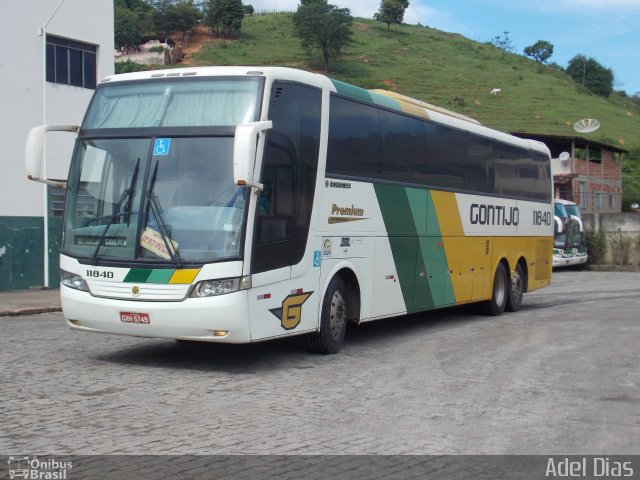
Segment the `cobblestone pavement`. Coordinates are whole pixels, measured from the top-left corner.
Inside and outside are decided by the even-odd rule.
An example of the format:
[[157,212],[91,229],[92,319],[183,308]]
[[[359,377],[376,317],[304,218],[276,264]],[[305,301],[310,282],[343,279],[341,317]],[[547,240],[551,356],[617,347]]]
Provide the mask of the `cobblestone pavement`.
[[321,356],[308,353],[302,338],[242,346],[209,345],[72,332],[65,327],[60,313],[0,318],[0,455],[122,454],[558,454],[637,454],[640,441],[640,273],[558,272],[551,287],[526,295],[523,311],[498,317],[482,317],[457,309],[374,322],[350,330],[340,355]]

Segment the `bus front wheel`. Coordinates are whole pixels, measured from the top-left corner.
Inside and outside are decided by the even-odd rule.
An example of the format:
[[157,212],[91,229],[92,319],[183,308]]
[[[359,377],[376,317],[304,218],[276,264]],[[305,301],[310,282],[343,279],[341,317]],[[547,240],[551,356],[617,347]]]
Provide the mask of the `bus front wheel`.
[[347,291],[343,280],[339,276],[335,276],[330,282],[323,299],[321,314],[319,331],[311,335],[309,342],[310,349],[315,353],[328,354],[334,354],[339,351],[343,342],[347,324]]
[[481,303],[482,310],[485,315],[498,316],[504,312],[506,306],[510,288],[509,287],[509,280],[504,266],[501,262],[497,268],[494,277],[492,295],[491,300]]

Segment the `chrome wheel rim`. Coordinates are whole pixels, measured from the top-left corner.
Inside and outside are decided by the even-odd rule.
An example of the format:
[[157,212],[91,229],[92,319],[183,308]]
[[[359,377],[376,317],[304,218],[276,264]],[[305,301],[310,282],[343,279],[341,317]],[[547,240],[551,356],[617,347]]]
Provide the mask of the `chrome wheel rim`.
[[495,285],[495,289],[494,291],[495,301],[497,305],[501,305],[505,302],[506,296],[506,285],[505,276],[500,274],[496,276]]
[[519,304],[523,295],[523,286],[522,277],[518,269],[513,273],[512,282],[512,296],[514,303]]
[[339,337],[341,333],[344,329],[346,324],[346,303],[340,291],[336,290],[333,294],[331,301],[331,304],[329,312],[329,326],[332,337],[335,338]]

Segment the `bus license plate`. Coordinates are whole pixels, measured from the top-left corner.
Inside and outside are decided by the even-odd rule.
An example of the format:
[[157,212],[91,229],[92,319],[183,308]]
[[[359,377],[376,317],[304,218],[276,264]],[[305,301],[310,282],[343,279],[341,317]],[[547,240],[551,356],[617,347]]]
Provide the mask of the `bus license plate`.
[[150,324],[150,318],[149,314],[145,313],[135,312],[120,312],[120,318],[121,322],[127,323],[142,324]]

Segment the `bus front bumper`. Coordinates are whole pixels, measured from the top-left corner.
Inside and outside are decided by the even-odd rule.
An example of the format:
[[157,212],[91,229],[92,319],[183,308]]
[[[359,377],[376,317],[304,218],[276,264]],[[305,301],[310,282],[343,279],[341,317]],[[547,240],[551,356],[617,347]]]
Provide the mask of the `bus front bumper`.
[[209,342],[238,343],[247,343],[251,341],[248,313],[247,291],[241,291],[219,296],[203,298],[188,298],[183,301],[166,301],[162,302],[134,301],[95,297],[86,292],[69,288],[61,284],[60,290],[63,314],[69,327],[75,330],[92,332],[155,338],[165,338]]

